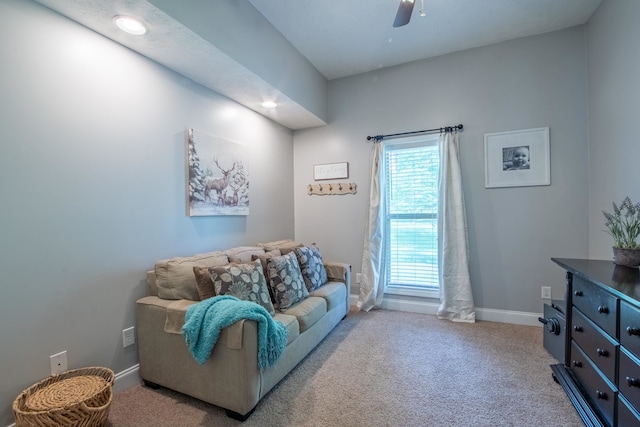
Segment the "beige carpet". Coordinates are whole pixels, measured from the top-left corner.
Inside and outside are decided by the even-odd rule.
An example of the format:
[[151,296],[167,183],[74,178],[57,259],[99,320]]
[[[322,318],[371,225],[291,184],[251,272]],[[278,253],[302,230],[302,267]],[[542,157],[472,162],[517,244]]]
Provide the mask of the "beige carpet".
[[253,415],[243,423],[227,418],[224,410],[166,389],[152,390],[142,386],[136,386],[115,396],[109,418],[111,426],[353,426],[584,426],[560,386],[553,381],[549,364],[557,363],[542,347],[542,328],[489,322],[462,324],[439,320],[434,316],[379,310],[368,313],[353,312],[302,362],[259,403]]

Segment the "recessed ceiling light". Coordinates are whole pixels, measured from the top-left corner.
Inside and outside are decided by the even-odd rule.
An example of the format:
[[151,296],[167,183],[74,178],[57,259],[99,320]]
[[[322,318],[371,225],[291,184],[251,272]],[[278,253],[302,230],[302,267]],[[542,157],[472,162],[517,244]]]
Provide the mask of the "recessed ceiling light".
[[272,109],[277,107],[277,103],[276,103],[272,101],[265,101],[260,104],[265,108]]
[[113,18],[113,22],[122,30],[130,34],[137,35],[142,35],[146,33],[148,29],[141,21],[135,18],[128,16],[122,15],[118,15]]

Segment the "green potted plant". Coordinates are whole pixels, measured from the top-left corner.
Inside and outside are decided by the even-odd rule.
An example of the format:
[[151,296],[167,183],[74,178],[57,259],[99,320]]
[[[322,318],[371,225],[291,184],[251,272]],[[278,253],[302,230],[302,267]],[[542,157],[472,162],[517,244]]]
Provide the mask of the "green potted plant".
[[607,228],[606,232],[612,236],[614,240],[613,253],[614,251],[614,261],[616,264],[636,267],[640,265],[640,245],[637,240],[640,235],[640,203],[634,205],[627,195],[620,205],[613,204],[613,213],[603,211],[606,220],[605,224]]

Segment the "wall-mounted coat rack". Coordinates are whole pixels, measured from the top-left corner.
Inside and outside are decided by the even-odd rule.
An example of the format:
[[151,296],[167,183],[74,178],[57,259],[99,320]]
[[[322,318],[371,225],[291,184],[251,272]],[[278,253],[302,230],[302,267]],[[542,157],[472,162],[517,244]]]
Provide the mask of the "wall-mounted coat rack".
[[356,194],[357,186],[355,183],[324,183],[320,184],[308,184],[308,195],[337,195],[352,194]]

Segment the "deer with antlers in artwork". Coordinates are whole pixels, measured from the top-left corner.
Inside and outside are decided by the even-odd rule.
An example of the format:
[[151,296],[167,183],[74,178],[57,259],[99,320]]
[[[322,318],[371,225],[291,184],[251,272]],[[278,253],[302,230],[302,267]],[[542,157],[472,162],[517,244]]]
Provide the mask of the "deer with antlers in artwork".
[[233,196],[226,196],[224,199],[224,203],[229,206],[238,206],[239,201],[239,197],[238,195],[239,191],[246,182],[246,178],[242,171],[242,165],[239,165],[240,170],[233,178],[228,184],[228,186],[233,192]]
[[232,167],[227,170],[223,169],[218,162],[217,156],[213,158],[216,165],[222,173],[222,178],[215,178],[211,176],[207,176],[204,181],[205,187],[205,200],[211,201],[211,190],[215,190],[217,194],[217,201],[222,201],[224,204],[224,198],[223,194],[229,183],[230,174],[234,170],[236,166],[236,162],[234,160]]

